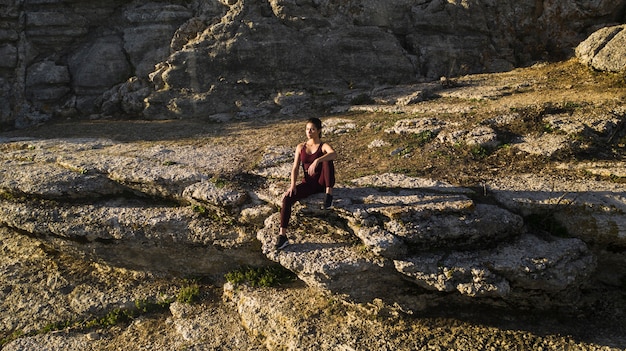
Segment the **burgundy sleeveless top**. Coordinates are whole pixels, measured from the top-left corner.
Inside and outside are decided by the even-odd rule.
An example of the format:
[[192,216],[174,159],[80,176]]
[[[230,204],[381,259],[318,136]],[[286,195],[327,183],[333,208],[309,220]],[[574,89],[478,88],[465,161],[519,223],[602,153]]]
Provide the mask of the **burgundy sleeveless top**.
[[309,155],[306,151],[306,147],[302,147],[301,152],[300,158],[301,162],[304,172],[304,182],[318,182],[321,175],[322,163],[319,163],[316,169],[314,176],[310,176],[308,173],[308,167],[312,164],[314,160],[322,156],[323,156],[322,147],[323,143],[320,143],[319,148],[313,153]]

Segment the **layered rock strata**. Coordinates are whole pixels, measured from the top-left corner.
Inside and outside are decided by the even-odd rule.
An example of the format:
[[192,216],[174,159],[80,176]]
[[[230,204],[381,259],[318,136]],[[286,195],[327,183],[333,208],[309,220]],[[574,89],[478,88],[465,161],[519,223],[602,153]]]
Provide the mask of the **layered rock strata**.
[[48,1],[6,1],[0,5],[0,92],[4,104],[0,108],[0,126],[4,128],[23,127],[44,122],[53,118],[100,118],[110,116],[154,118],[225,118],[223,114],[245,118],[275,112],[294,113],[283,108],[278,100],[284,95],[302,95],[308,97],[301,107],[323,109],[338,101],[347,100],[354,89],[372,89],[384,84],[410,83],[472,73],[504,71],[539,60],[569,57],[576,45],[597,28],[623,21],[624,1],[603,1],[589,2],[485,1],[463,2],[394,0],[382,3],[374,1],[218,1],[140,0],[129,2],[109,0],[96,3],[78,0],[52,0]]
[[[277,228],[277,214],[270,215],[279,198],[282,181],[273,180],[272,172],[280,172],[290,162],[272,150],[259,164],[258,173],[266,172],[270,178],[244,181],[223,176],[241,169],[240,152],[236,147],[189,148],[184,146],[137,148],[105,140],[17,140],[4,142],[4,165],[0,185],[3,195],[1,221],[3,225],[41,238],[69,253],[115,266],[152,271],[167,271],[179,274],[220,274],[242,264],[262,265],[268,263],[262,254],[295,272],[309,285],[328,292],[346,295],[357,300],[400,294],[409,308],[419,308],[421,293],[406,295],[411,286],[432,292],[453,292],[470,297],[493,297],[522,303],[531,290],[550,295],[570,290],[583,283],[595,268],[594,257],[581,239],[549,237],[526,229],[522,218],[503,207],[475,202],[471,197],[474,192],[441,183],[389,174],[357,179],[350,185],[337,188],[335,207],[331,212],[310,211],[318,205],[319,198],[313,197],[295,212],[296,229],[291,239],[294,243],[282,252],[271,249]],[[264,227],[255,234],[254,225],[264,221]],[[310,219],[300,218],[300,213],[310,213]],[[251,174],[241,179],[260,177]]]

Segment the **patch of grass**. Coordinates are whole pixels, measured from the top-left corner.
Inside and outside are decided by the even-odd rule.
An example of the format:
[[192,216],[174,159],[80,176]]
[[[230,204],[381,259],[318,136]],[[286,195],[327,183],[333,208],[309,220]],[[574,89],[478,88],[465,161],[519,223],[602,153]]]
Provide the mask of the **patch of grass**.
[[622,88],[626,88],[626,72],[622,71],[624,72],[610,73],[603,73],[607,76],[605,78],[607,86],[611,88],[616,88],[620,89]]
[[225,279],[229,282],[235,285],[246,284],[252,287],[271,287],[276,286],[294,281],[296,278],[295,274],[282,266],[258,267],[244,266],[226,274]]
[[192,281],[187,285],[182,287],[179,291],[176,300],[182,303],[190,304],[198,300],[200,295],[200,289],[197,283]]
[[4,345],[19,338],[23,335],[24,335],[23,331],[19,330],[15,330],[17,331],[14,331],[10,334],[6,336],[0,338],[0,350],[3,345]]
[[549,123],[545,123],[543,127],[543,132],[547,134],[550,134],[555,132],[555,131],[554,127],[550,124]]
[[116,308],[112,309],[103,315],[95,316],[85,319],[69,319],[64,321],[52,322],[45,325],[41,329],[26,333],[20,330],[13,331],[11,334],[3,335],[0,339],[0,347],[19,338],[45,334],[61,330],[84,331],[94,329],[111,327],[130,322],[140,316],[153,313],[161,313],[168,310],[171,304],[175,301],[182,303],[192,303],[196,301],[200,298],[200,284],[198,279],[185,279],[178,292],[176,298],[160,299],[153,301],[142,299],[135,300],[134,306],[127,308]]
[[218,222],[231,225],[235,223],[235,219],[231,216],[230,216],[224,211],[220,209],[209,207],[200,204],[192,205],[191,209],[200,216],[208,218],[215,222]]
[[[107,313],[105,316],[87,321],[84,325],[86,329],[98,328],[105,327],[109,327],[128,322],[133,319],[136,315],[135,310],[125,309],[116,308]],[[61,330],[71,326],[72,325],[68,325],[64,327],[62,326],[53,330]]]
[[11,193],[7,192],[0,191],[0,200],[5,200],[10,201],[15,200],[15,195]]
[[471,147],[470,151],[474,158],[481,159],[487,157],[489,154],[490,153],[488,149],[480,145],[475,145]]
[[390,170],[391,173],[395,173],[400,174],[409,175],[409,176],[414,174],[414,169],[407,167],[392,167]]
[[220,189],[226,187],[229,183],[229,181],[228,180],[221,177],[215,176],[210,179],[210,181],[214,184],[216,188]]
[[609,180],[614,183],[621,184],[626,184],[626,177],[619,176],[612,174],[609,176]]
[[[107,327],[118,325],[122,323],[127,323],[139,316],[145,314],[163,311],[169,308],[172,301],[168,300],[159,302],[152,302],[145,300],[135,300],[135,308],[115,308],[102,317],[93,319],[83,322],[83,329],[87,329]],[[62,324],[60,328],[54,330],[59,330],[71,327],[73,326],[66,322],[64,327]]]
[[208,213],[208,209],[204,206],[202,205],[196,204],[192,206],[192,209],[194,213],[197,213],[201,215],[205,215]]
[[193,204],[192,207],[193,212],[203,217],[208,218],[213,221],[216,222],[228,225],[232,225],[236,224],[236,220],[233,216],[228,214],[226,211],[219,209],[207,207],[203,205],[199,204]]
[[563,108],[567,110],[573,110],[579,108],[580,108],[583,106],[580,102],[568,101],[564,103]]
[[437,134],[430,130],[425,130],[419,133],[413,134],[413,139],[419,146],[423,146],[435,138],[436,135]]
[[341,316],[345,315],[347,311],[346,307],[341,301],[334,298],[329,298],[324,309],[323,310],[324,315],[329,316]]
[[[116,308],[110,311],[103,316],[84,320],[69,320],[49,323],[40,329],[26,334],[19,330],[13,331],[10,335],[0,338],[0,347],[21,337],[25,337],[46,334],[57,331],[69,329],[81,331],[97,328],[102,328],[115,326],[123,323],[127,323],[141,315],[156,312],[160,312],[168,309],[172,301],[152,302],[145,300],[136,300],[134,308]],[[180,290],[185,291],[185,287]],[[184,297],[188,295],[186,291]]]

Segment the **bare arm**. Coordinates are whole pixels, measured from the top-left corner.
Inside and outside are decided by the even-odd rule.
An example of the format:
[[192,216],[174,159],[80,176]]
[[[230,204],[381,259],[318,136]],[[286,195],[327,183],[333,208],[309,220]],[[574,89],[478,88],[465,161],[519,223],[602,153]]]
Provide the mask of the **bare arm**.
[[315,174],[315,170],[320,162],[332,161],[337,159],[337,155],[333,148],[328,144],[324,143],[322,146],[323,155],[315,160],[313,162],[309,168],[308,167],[308,171],[309,175],[313,176]]
[[300,157],[301,151],[304,144],[299,144],[296,148],[290,177],[291,181],[290,186],[284,195],[286,196],[291,195],[296,195],[296,185],[299,174],[300,162],[301,162]]

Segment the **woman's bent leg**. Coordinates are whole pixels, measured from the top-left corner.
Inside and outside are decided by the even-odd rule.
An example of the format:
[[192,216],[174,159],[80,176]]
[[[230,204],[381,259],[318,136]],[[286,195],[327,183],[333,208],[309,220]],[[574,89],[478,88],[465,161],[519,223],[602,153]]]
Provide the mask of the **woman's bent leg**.
[[282,201],[282,205],[280,213],[280,222],[281,234],[284,234],[284,230],[288,227],[291,214],[292,207],[294,203],[298,200],[295,196],[289,195],[283,197]]
[[321,188],[316,184],[305,183],[301,183],[296,186],[296,194],[294,195],[284,196],[282,200],[282,205],[280,213],[280,228],[284,229],[288,228],[289,222],[291,216],[292,208],[293,204],[299,200],[303,199],[313,194],[318,193],[323,191],[323,188]]
[[319,180],[319,184],[325,187],[325,195],[324,202],[321,209],[326,209],[331,207],[333,199],[332,190],[335,184],[335,174],[334,165],[333,161],[322,162],[322,173]]
[[322,167],[321,174],[318,181],[321,186],[325,187],[328,193],[329,187],[332,190],[335,184],[335,172],[334,165],[333,161],[328,161],[326,162],[322,162]]

